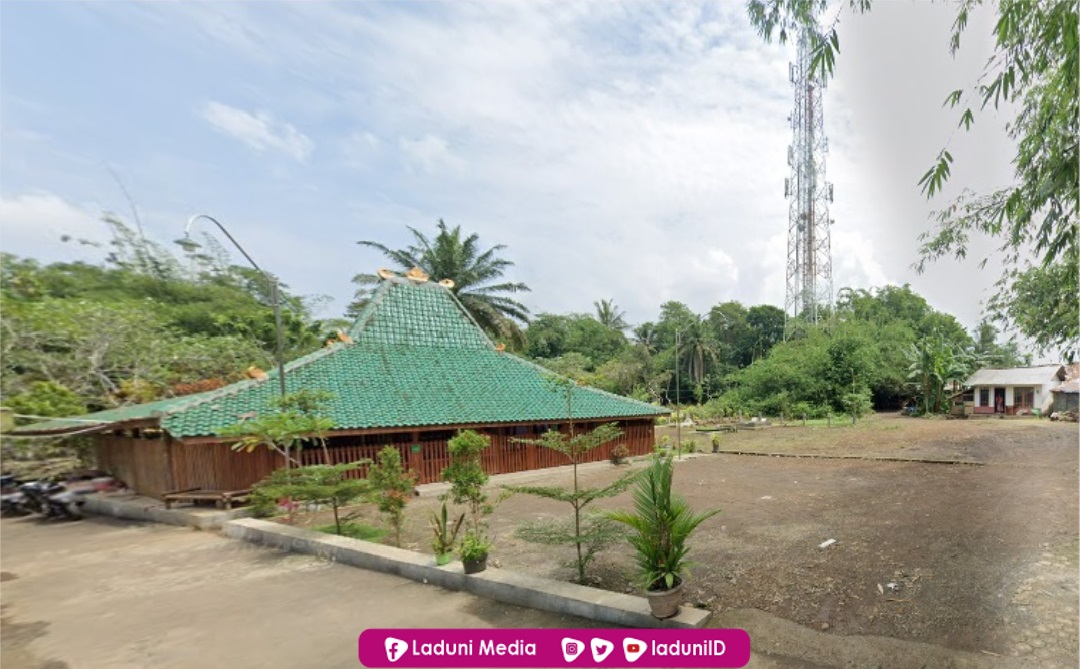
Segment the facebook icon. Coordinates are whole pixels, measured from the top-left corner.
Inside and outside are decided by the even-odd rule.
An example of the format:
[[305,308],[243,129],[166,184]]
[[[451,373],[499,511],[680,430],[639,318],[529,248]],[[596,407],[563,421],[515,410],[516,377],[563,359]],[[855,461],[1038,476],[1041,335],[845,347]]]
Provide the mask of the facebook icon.
[[401,658],[407,649],[407,643],[401,640],[391,637],[387,637],[384,642],[384,644],[387,660],[391,662],[395,662]]

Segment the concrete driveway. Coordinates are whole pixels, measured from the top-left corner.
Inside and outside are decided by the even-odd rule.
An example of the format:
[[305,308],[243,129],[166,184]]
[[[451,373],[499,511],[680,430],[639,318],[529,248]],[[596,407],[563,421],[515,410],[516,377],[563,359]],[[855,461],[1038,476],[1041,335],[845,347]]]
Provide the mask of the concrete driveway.
[[108,669],[213,667],[244,668],[356,668],[357,635],[368,627],[591,627],[589,621],[511,606],[394,577],[255,546],[190,529],[97,518],[76,522],[41,522],[30,517],[0,520],[2,629],[1,663],[5,669]]

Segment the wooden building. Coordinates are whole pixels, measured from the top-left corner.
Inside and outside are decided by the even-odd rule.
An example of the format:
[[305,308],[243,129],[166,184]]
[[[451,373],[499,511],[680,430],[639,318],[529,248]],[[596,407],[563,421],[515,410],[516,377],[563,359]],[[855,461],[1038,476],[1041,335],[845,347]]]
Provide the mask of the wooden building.
[[[400,448],[403,460],[423,483],[441,480],[442,469],[448,464],[447,441],[460,429],[474,429],[490,436],[493,444],[484,455],[484,465],[491,475],[567,464],[565,455],[515,441],[551,430],[569,430],[567,391],[552,384],[551,373],[494,345],[447,287],[411,273],[405,277],[388,275],[342,341],[287,364],[285,374],[287,391],[322,390],[332,393],[325,413],[334,423],[327,442],[333,463],[370,459],[386,444]],[[185,489],[234,490],[247,488],[284,464],[279,456],[261,448],[251,453],[233,451],[221,429],[271,411],[270,402],[280,391],[275,370],[255,379],[203,393],[79,416],[79,422],[53,421],[17,428],[24,435],[92,434],[99,464],[141,494],[158,497],[168,491]],[[668,410],[587,387],[574,386],[569,397],[575,431],[589,430],[602,423],[618,422],[623,436],[590,454],[593,460],[606,459],[616,444],[623,444],[636,456],[654,449],[654,419]],[[305,464],[323,463],[322,449],[308,447],[300,455]]]

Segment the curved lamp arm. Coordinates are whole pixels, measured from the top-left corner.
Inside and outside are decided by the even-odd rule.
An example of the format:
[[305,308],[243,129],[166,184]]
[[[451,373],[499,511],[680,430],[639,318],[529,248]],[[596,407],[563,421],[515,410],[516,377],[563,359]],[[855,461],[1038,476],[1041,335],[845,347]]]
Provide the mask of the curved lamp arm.
[[241,253],[244,257],[264,278],[268,283],[275,317],[276,339],[276,360],[278,369],[279,385],[280,392],[283,398],[286,394],[286,384],[284,366],[284,350],[280,292],[278,280],[260,267],[220,222],[211,216],[204,214],[198,214],[191,217],[186,224],[184,240],[178,240],[177,243],[190,249],[196,247],[197,243],[190,239],[190,231],[197,219],[205,219],[216,225],[226,237]]

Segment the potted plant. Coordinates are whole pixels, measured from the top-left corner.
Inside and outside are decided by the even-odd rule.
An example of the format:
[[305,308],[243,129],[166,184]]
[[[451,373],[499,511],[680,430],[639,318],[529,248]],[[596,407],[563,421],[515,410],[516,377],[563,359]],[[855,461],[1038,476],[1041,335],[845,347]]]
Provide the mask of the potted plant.
[[459,554],[466,574],[475,574],[485,570],[487,559],[492,543],[489,539],[469,528],[465,534],[459,548]]
[[711,436],[712,453],[720,453],[720,438],[718,434],[715,434]]
[[688,551],[686,540],[700,524],[717,513],[720,509],[694,514],[686,499],[672,491],[674,463],[670,455],[657,455],[638,479],[633,490],[634,511],[609,511],[606,515],[613,520],[627,525],[631,531],[628,540],[635,549],[640,581],[646,592],[654,617],[662,619],[677,615],[680,606],[685,575],[689,564],[686,558]]
[[451,561],[454,549],[460,529],[465,519],[464,512],[454,522],[450,524],[447,504],[443,502],[440,513],[432,512],[430,522],[431,528],[434,535],[432,547],[436,557],[436,564],[440,566],[447,564]]

